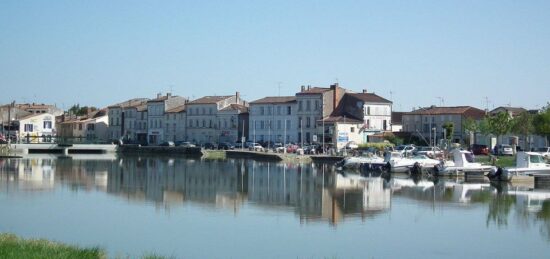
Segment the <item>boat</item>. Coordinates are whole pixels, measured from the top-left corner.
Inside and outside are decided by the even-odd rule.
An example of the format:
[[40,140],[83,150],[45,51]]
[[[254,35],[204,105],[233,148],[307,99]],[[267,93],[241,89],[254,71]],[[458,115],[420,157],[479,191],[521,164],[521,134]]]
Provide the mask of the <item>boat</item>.
[[395,173],[417,172],[421,172],[421,168],[431,168],[441,163],[441,161],[436,159],[432,159],[425,155],[418,155],[413,157],[409,157],[393,160],[388,162],[390,172]]
[[452,161],[443,161],[433,167],[433,174],[437,176],[464,176],[465,173],[481,173],[484,175],[493,174],[497,172],[497,167],[488,165],[484,165],[480,163],[475,163],[473,154],[469,151],[457,149],[451,150]]
[[376,155],[372,155],[368,156],[361,156],[347,157],[341,161],[336,164],[337,168],[341,170],[344,169],[348,169],[360,170],[368,164],[377,164],[379,163],[383,165],[384,163],[384,158],[380,157]]
[[505,181],[533,181],[533,176],[542,175],[546,175],[550,176],[550,165],[546,163],[544,157],[540,153],[534,152],[518,152],[516,156],[516,167],[507,167],[500,169],[493,174],[489,175],[490,179]]

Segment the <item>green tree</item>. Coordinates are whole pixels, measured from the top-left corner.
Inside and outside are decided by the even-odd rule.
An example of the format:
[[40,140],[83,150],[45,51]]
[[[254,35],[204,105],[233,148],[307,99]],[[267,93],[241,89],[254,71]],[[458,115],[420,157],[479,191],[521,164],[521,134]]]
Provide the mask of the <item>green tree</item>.
[[[529,135],[533,133],[534,129],[533,122],[533,116],[527,112],[523,112],[511,120],[511,132],[515,134],[517,134],[523,137],[524,141],[524,143],[527,143],[527,139]],[[530,146],[526,147],[528,151],[530,148]]]
[[87,115],[89,109],[91,111],[96,111],[97,109],[96,107],[92,106],[86,106],[80,107],[79,103],[74,105],[70,107],[72,108],[69,108],[68,113],[79,116]]
[[548,146],[549,139],[550,135],[550,105],[548,105],[538,114],[534,116],[533,121],[533,123],[534,133],[538,135],[543,136],[546,138],[546,146]]
[[475,133],[479,130],[479,126],[477,122],[472,118],[470,117],[466,117],[462,124],[463,131],[468,134],[468,142],[469,146],[470,146],[475,143],[474,139],[471,139],[470,135],[475,136]]
[[454,123],[452,122],[447,122],[442,125],[442,126],[445,131],[446,137],[447,140],[451,140],[453,136],[454,130]]
[[490,133],[496,136],[498,141],[501,136],[506,134],[510,132],[511,124],[511,119],[508,113],[506,112],[500,112],[497,114],[489,117],[488,119],[489,125],[489,129]]

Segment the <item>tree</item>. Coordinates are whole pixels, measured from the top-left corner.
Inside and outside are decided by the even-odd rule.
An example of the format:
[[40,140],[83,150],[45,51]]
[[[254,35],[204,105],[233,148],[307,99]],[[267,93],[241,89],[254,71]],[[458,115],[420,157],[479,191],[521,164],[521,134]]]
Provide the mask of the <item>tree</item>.
[[70,107],[72,108],[69,108],[68,113],[79,116],[87,115],[88,113],[88,111],[96,111],[97,109],[96,107],[92,106],[89,107],[87,106],[80,107],[79,103],[74,105]]
[[511,119],[508,113],[504,112],[499,112],[499,113],[488,118],[489,125],[489,129],[490,133],[496,136],[498,141],[500,136],[504,135],[510,132],[511,124]]
[[452,122],[447,122],[442,125],[442,126],[445,131],[446,137],[447,140],[451,140],[453,136],[454,130],[454,123]]
[[471,140],[471,136],[475,136],[475,133],[478,131],[479,127],[478,123],[472,118],[471,117],[467,117],[463,122],[462,127],[466,134],[467,133],[468,133],[469,145],[470,146],[476,142],[472,139]]
[[549,139],[550,135],[550,105],[549,105],[543,109],[539,114],[535,115],[533,119],[533,123],[534,133],[538,135],[543,136],[546,138],[546,146],[548,146]]
[[[511,131],[512,133],[517,134],[523,137],[524,139],[524,143],[527,144],[527,139],[529,135],[533,133],[534,129],[533,122],[533,116],[527,112],[523,112],[511,120]],[[523,147],[528,149],[529,151],[530,147],[531,146],[526,146],[528,147]]]

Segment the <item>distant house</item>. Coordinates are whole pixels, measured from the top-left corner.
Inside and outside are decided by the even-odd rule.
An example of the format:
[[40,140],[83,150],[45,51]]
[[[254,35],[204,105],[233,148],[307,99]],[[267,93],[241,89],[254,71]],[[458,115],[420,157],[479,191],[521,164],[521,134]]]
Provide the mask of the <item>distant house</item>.
[[171,141],[174,140],[167,137],[166,134],[166,127],[170,127],[165,120],[165,112],[174,108],[179,107],[185,104],[187,99],[183,97],[177,96],[173,96],[168,92],[165,96],[158,94],[156,99],[151,100],[147,101],[148,129],[148,143],[154,145],[160,144],[166,141]]
[[226,118],[226,112],[219,112],[234,104],[246,106],[246,104],[240,97],[239,91],[235,95],[213,96],[205,96],[189,102],[188,101],[186,111],[187,117],[186,132],[187,140],[198,144],[211,143],[217,143],[225,137],[225,133],[220,130],[220,123],[224,123],[219,118]]
[[298,142],[298,133],[297,102],[295,96],[279,96],[275,97],[266,97],[250,102],[250,126],[248,130],[250,136],[250,140],[260,142],[267,141],[285,143]]
[[20,142],[37,143],[48,142],[52,142],[56,134],[55,126],[55,116],[51,114],[47,113],[32,114],[18,119],[14,123],[18,125],[17,137]]
[[[131,122],[133,115],[133,110],[129,108],[136,107],[143,105],[147,102],[148,98],[135,98],[114,105],[108,106],[109,130],[109,140],[118,140],[123,138],[127,139],[131,139],[133,137],[132,128],[133,123],[127,123],[127,116]],[[125,111],[132,111],[126,114]]]
[[431,143],[435,136],[436,142],[437,142],[445,136],[443,125],[448,122],[452,122],[454,125],[454,131],[451,138],[452,142],[459,143],[464,142],[467,136],[462,128],[463,123],[467,117],[476,120],[481,120],[485,115],[485,111],[474,107],[468,106],[440,107],[436,106],[429,106],[431,107],[420,108],[411,112],[407,112],[402,114],[403,122],[403,131],[414,133]]
[[495,115],[501,112],[505,112],[508,113],[511,118],[512,118],[524,112],[528,112],[528,110],[521,107],[508,107],[502,106],[494,109],[489,112],[490,115]]

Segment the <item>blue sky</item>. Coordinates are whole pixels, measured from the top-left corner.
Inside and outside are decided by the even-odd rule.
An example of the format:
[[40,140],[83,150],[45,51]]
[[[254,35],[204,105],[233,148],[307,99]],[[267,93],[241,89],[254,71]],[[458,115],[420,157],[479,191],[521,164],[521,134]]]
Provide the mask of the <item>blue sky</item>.
[[440,104],[438,97],[443,97],[445,105],[471,105],[485,109],[485,96],[489,99],[489,107],[511,104],[528,108],[538,108],[550,101],[550,1],[249,1],[42,1],[2,0],[0,6],[0,104],[11,101],[53,103],[66,108],[73,104],[104,106],[134,97],[154,97],[156,93],[172,90],[174,94],[195,98],[206,95],[225,95],[240,91],[244,98],[250,101],[266,96],[293,95],[302,85],[327,86],[338,80],[341,86],[356,91],[367,89],[394,101],[394,110],[409,110],[413,107]]

